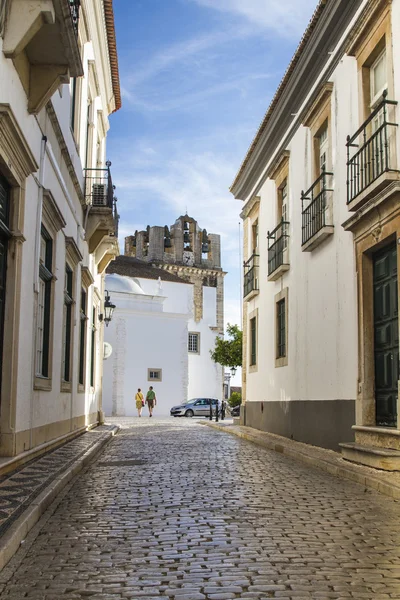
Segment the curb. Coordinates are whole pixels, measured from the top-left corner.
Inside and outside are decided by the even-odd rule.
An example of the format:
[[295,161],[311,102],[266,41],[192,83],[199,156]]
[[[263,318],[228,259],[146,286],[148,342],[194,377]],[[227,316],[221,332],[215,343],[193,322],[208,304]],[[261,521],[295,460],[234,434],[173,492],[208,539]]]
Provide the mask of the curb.
[[120,430],[120,426],[114,426],[112,430],[108,432],[73,464],[64,472],[57,477],[34,499],[30,505],[0,539],[0,572],[16,552],[27,535],[56,497],[71,480],[86,466],[91,462],[96,455],[110,440]]
[[[260,435],[254,435],[251,429],[243,426],[238,427],[229,425],[220,425],[210,422],[202,422],[203,425],[231,434],[304,463],[310,466],[316,467],[337,477],[347,479],[379,492],[394,499],[400,499],[400,486],[399,486],[371,473],[365,471],[368,467],[345,462],[339,454],[337,458],[323,457],[313,455],[312,446],[305,448],[306,444],[290,440],[290,445],[286,442],[286,438],[274,434],[274,438],[268,436],[268,432],[260,432]],[[242,431],[247,428],[250,431]]]

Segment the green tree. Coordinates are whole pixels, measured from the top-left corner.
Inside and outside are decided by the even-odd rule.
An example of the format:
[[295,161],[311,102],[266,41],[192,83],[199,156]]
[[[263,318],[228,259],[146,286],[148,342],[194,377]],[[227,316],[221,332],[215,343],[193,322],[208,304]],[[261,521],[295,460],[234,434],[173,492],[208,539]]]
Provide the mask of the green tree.
[[242,399],[241,394],[240,392],[233,392],[232,391],[231,396],[228,401],[229,404],[232,408],[241,404]]
[[242,365],[242,332],[237,325],[230,325],[228,322],[227,327],[227,331],[228,339],[224,339],[219,336],[216,338],[214,350],[210,352],[213,361],[227,367],[237,367]]

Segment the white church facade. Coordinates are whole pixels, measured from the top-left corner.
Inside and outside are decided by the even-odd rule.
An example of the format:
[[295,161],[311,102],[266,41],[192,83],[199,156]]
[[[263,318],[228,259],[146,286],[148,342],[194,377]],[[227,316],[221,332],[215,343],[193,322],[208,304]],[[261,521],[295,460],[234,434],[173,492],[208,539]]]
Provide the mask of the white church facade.
[[[220,237],[200,230],[195,220],[186,216],[179,218],[171,228],[155,227],[125,239],[125,256],[120,256],[108,266],[105,285],[115,307],[113,321],[105,333],[105,341],[111,345],[112,353],[104,363],[104,382],[103,409],[106,415],[131,416],[137,414],[133,398],[139,386],[145,393],[152,384],[157,396],[156,416],[169,416],[171,407],[193,397],[208,397],[223,398],[223,368],[212,361],[209,351],[214,348],[217,335],[223,335],[223,272],[220,266]],[[136,256],[136,244],[142,243],[140,257]]]

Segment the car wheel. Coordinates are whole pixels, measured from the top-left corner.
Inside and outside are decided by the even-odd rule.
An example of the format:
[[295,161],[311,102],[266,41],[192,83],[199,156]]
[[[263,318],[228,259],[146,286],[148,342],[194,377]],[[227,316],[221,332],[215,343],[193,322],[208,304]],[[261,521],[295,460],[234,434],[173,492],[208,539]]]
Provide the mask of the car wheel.
[[192,417],[194,416],[194,412],[191,410],[187,410],[185,413],[185,417],[193,418]]

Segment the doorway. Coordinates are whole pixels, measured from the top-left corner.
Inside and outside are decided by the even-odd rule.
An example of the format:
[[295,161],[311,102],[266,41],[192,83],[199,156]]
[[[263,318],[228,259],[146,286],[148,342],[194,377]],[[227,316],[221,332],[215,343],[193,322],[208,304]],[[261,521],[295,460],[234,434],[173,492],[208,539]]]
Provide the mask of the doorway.
[[397,409],[399,366],[398,280],[397,267],[397,248],[395,242],[373,255],[373,287],[374,309],[374,342],[376,425],[384,427],[397,427]]

